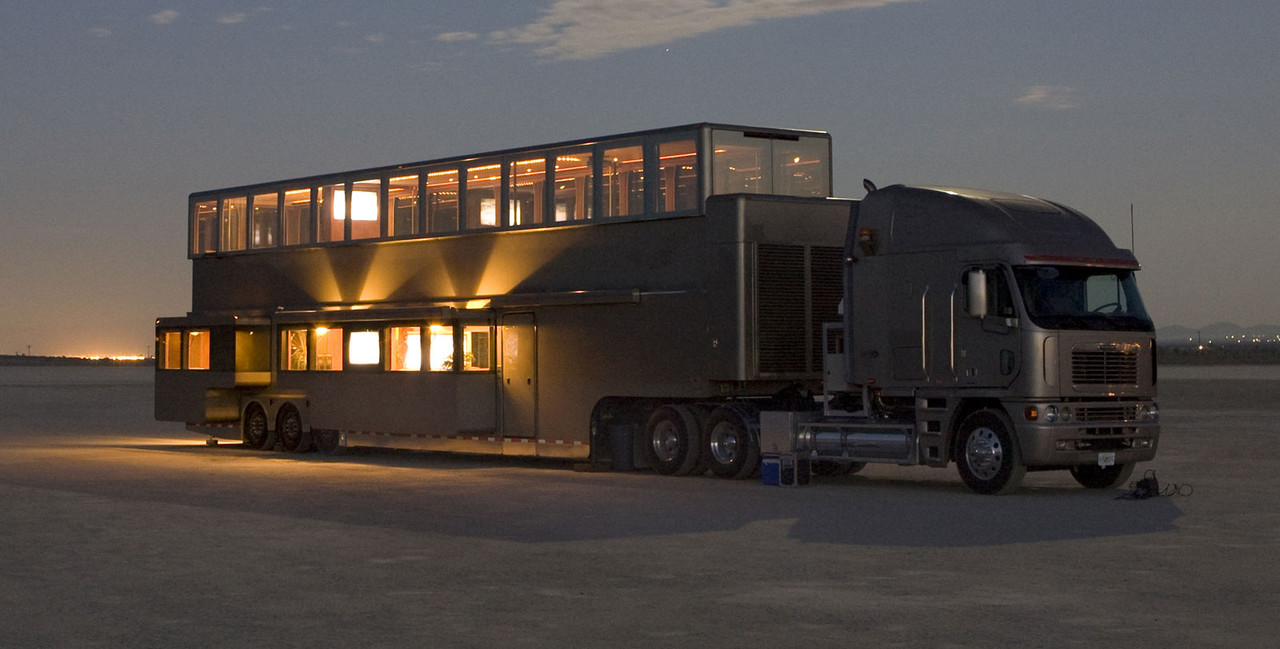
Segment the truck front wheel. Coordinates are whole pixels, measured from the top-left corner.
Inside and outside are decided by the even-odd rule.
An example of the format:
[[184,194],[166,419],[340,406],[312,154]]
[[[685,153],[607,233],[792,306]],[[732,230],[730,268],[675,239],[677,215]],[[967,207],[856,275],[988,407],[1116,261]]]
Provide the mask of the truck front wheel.
[[1012,433],[1012,428],[1004,414],[994,410],[981,410],[968,415],[961,424],[956,441],[955,457],[960,475],[968,487],[979,494],[998,494],[1007,493],[1018,488],[1025,474],[1026,469],[1021,460],[1019,449]]
[[1116,464],[1105,468],[1095,465],[1074,466],[1070,468],[1071,475],[1078,483],[1087,488],[1096,489],[1108,489],[1122,486],[1129,480],[1134,468],[1133,463],[1127,464]]

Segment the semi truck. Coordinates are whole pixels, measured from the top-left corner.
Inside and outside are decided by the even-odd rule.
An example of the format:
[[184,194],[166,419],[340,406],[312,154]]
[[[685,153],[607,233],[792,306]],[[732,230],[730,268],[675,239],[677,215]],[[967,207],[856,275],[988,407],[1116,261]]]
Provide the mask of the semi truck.
[[189,196],[187,253],[192,262],[192,311],[156,320],[156,418],[261,450],[338,452],[349,445],[542,457],[674,475],[753,476],[767,453],[803,458],[820,472],[848,472],[874,462],[945,467],[954,462],[966,484],[980,494],[1014,491],[1026,471],[1065,469],[1087,488],[1116,487],[1157,451],[1155,332],[1136,288],[1137,261],[1083,214],[1057,203],[1016,194],[921,186],[873,187],[859,200],[832,197],[830,135],[816,131],[704,123],[197,192]]

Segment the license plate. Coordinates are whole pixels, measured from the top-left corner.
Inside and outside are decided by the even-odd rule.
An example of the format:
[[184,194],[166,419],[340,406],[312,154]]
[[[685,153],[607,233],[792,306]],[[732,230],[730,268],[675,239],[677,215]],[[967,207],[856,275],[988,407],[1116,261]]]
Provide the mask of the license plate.
[[1116,456],[1114,452],[1104,452],[1098,454],[1097,464],[1101,468],[1106,468],[1115,465]]

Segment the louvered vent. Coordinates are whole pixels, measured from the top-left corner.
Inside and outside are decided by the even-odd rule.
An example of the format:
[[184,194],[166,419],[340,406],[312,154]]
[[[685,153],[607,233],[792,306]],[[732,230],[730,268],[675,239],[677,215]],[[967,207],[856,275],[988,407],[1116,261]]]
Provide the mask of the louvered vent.
[[806,369],[805,356],[806,344],[805,281],[805,251],[803,246],[760,244],[757,248],[757,332],[758,369],[762,373],[803,373]]
[[818,371],[822,369],[822,332],[824,323],[840,322],[839,307],[843,292],[843,249],[839,247],[815,247],[810,248],[811,306],[813,317],[809,327],[812,333],[811,344],[811,371]]
[[1077,385],[1138,385],[1138,375],[1139,354],[1136,348],[1122,348],[1113,350],[1106,349],[1090,350],[1074,349],[1071,354],[1073,383]]

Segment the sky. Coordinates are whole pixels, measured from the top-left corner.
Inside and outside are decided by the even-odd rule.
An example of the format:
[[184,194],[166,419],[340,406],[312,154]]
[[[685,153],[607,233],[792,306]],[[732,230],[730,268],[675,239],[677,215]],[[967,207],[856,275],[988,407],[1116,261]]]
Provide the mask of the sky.
[[1255,0],[761,0],[302,1],[190,2],[171,0],[0,2],[0,354],[138,354],[151,349],[155,317],[184,315],[190,308],[190,262],[186,257],[186,196],[197,191],[705,121],[816,129],[833,134],[835,194],[860,199],[864,176],[882,186],[899,183],[972,187],[1030,194],[1071,205],[1094,218],[1123,247],[1133,247],[1143,265],[1139,283],[1156,325],[1280,324],[1280,4]]

